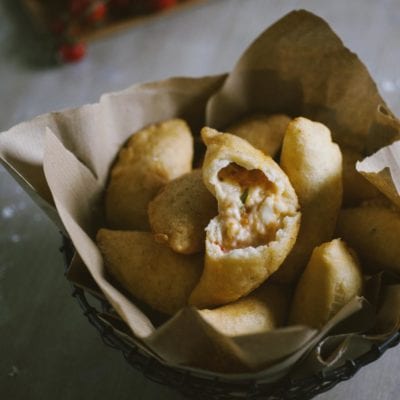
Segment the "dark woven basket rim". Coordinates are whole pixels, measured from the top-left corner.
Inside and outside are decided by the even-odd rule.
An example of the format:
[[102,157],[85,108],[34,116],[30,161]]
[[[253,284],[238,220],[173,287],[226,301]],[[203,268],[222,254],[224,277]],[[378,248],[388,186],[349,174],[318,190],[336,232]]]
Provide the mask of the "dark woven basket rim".
[[[98,331],[105,345],[120,351],[131,366],[140,371],[151,381],[171,387],[191,399],[228,399],[237,398],[274,400],[299,399],[303,400],[310,399],[317,395],[330,389],[340,382],[350,379],[363,367],[373,362],[382,356],[386,350],[395,346],[400,342],[400,332],[396,332],[380,344],[374,344],[369,351],[354,359],[350,359],[338,368],[318,373],[306,378],[296,379],[284,378],[272,383],[261,383],[254,379],[245,379],[229,380],[199,371],[191,371],[183,368],[167,366],[132,343],[124,340],[116,333],[112,327],[99,317],[100,312],[90,304],[83,289],[73,285],[73,296],[78,302],[88,320]],[[75,250],[70,240],[63,235],[63,245],[61,249],[65,257],[66,267],[70,264]]]

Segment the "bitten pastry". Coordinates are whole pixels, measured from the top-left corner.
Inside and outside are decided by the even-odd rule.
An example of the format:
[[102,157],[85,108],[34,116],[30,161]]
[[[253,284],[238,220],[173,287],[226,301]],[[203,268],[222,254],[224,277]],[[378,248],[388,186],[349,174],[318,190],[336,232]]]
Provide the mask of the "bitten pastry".
[[254,334],[274,329],[281,326],[285,323],[289,309],[290,299],[290,294],[287,288],[266,283],[247,296],[234,302],[211,310],[207,309],[198,311],[204,319],[218,331],[227,336],[236,336],[250,334]]
[[337,234],[344,238],[357,252],[364,264],[372,270],[382,269],[400,273],[400,248],[398,239],[400,236],[400,211],[393,206],[389,206],[379,201],[375,202],[368,202],[358,207],[341,210],[337,226]]
[[293,120],[289,125],[284,139],[281,156],[281,167],[285,171],[297,194],[301,208],[302,218],[299,234],[295,245],[281,267],[273,277],[273,280],[283,283],[291,283],[297,280],[306,266],[314,247],[324,242],[331,240],[335,227],[342,200],[342,156],[338,145],[332,142],[330,130],[321,123],[315,122],[300,117]]
[[148,230],[149,226],[147,212],[148,203],[167,182],[191,170],[193,154],[193,139],[189,127],[183,120],[175,119],[151,125],[132,135],[126,146],[121,149],[116,162],[112,169],[110,179],[105,198],[106,220],[109,227],[115,229]]
[[180,177],[168,183],[150,203],[148,208],[150,225],[155,235],[155,239],[161,243],[166,242],[175,252],[186,254],[191,254],[202,251],[205,245],[205,229],[212,217],[218,214],[217,203],[215,199],[205,186],[202,179],[202,170],[195,170]]
[[147,232],[121,231],[115,231],[104,229],[100,229],[97,234],[96,240],[103,257],[106,268],[110,275],[135,297],[143,301],[156,310],[168,314],[173,314],[186,305],[189,295],[200,278],[203,265],[203,256],[186,256],[175,253],[166,246],[155,242],[152,234]]
[[296,324],[307,325],[314,328],[319,329],[327,322],[345,305],[353,298],[362,294],[362,274],[360,266],[355,254],[341,239],[336,239],[330,242],[325,243],[314,249],[310,260],[299,281],[295,291],[290,314],[290,324]]
[[226,131],[242,138],[246,140],[256,148],[262,151],[267,155],[274,157],[281,147],[284,135],[291,118],[284,114],[274,114],[272,115],[256,114],[245,118],[227,128]]
[[205,267],[200,281],[190,296],[190,303],[200,308],[224,304],[236,300],[261,285],[273,272],[277,270],[292,247],[298,232],[300,221],[297,197],[286,175],[272,159],[253,147],[246,141],[233,135],[221,133],[209,128],[202,128],[202,137],[207,147],[203,168],[203,179],[206,186],[217,199],[219,214],[211,220],[206,229],[206,248]]

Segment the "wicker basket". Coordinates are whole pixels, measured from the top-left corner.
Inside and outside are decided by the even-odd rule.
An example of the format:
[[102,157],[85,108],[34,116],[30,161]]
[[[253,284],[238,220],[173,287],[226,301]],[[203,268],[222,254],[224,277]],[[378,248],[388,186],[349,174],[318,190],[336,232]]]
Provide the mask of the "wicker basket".
[[[131,366],[140,371],[151,381],[171,387],[191,399],[203,399],[214,400],[233,399],[276,400],[297,399],[306,400],[330,389],[340,382],[350,379],[359,369],[378,359],[388,349],[397,345],[400,341],[400,332],[396,332],[380,345],[375,345],[367,352],[353,360],[349,360],[342,366],[336,369],[316,374],[309,377],[296,380],[285,378],[273,383],[259,383],[255,380],[237,380],[233,382],[216,377],[211,374],[189,371],[183,368],[166,366],[139,348],[116,333],[112,327],[99,317],[101,310],[110,310],[110,304],[103,299],[99,300],[96,305],[90,304],[86,292],[73,284],[73,296],[78,302],[88,320],[98,331],[105,345],[120,351]],[[64,236],[61,249],[65,256],[66,266],[70,264],[75,250],[70,240]]]

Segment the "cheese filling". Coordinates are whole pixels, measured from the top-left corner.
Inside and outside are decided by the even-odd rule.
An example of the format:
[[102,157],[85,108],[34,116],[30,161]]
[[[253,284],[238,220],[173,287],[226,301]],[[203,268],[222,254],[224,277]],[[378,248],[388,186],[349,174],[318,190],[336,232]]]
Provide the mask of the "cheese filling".
[[274,239],[278,230],[282,224],[282,218],[290,212],[292,207],[278,191],[278,187],[266,177],[262,171],[254,169],[248,170],[234,163],[230,164],[219,171],[218,177],[221,188],[220,195],[218,199],[219,207],[219,215],[222,236],[219,244],[222,250],[227,251],[251,246],[255,247],[266,244]]

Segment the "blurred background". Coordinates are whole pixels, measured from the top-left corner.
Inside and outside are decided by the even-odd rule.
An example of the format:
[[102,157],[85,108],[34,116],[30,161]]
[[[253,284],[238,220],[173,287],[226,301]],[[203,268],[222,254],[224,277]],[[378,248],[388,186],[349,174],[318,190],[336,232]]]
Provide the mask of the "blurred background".
[[[1,0],[0,8],[0,132],[43,113],[97,101],[102,93],[120,90],[140,82],[157,80],[173,76],[201,76],[230,71],[243,51],[266,27],[291,10],[305,8],[323,17],[343,40],[346,46],[358,54],[371,73],[389,107],[396,115],[400,116],[400,3],[396,0],[338,0],[334,2],[327,0],[198,0],[190,1],[154,0],[64,1],[26,0]],[[149,382],[139,373],[128,366],[120,354],[104,347],[97,333],[87,322],[70,294],[70,287],[63,276],[63,260],[59,250],[61,242],[59,232],[0,165],[0,392],[3,399],[144,399],[182,399],[179,395],[168,389]],[[319,396],[320,400],[337,399],[398,399],[400,384],[397,377],[400,366],[400,349],[389,350],[380,360],[365,368],[352,379]]]

